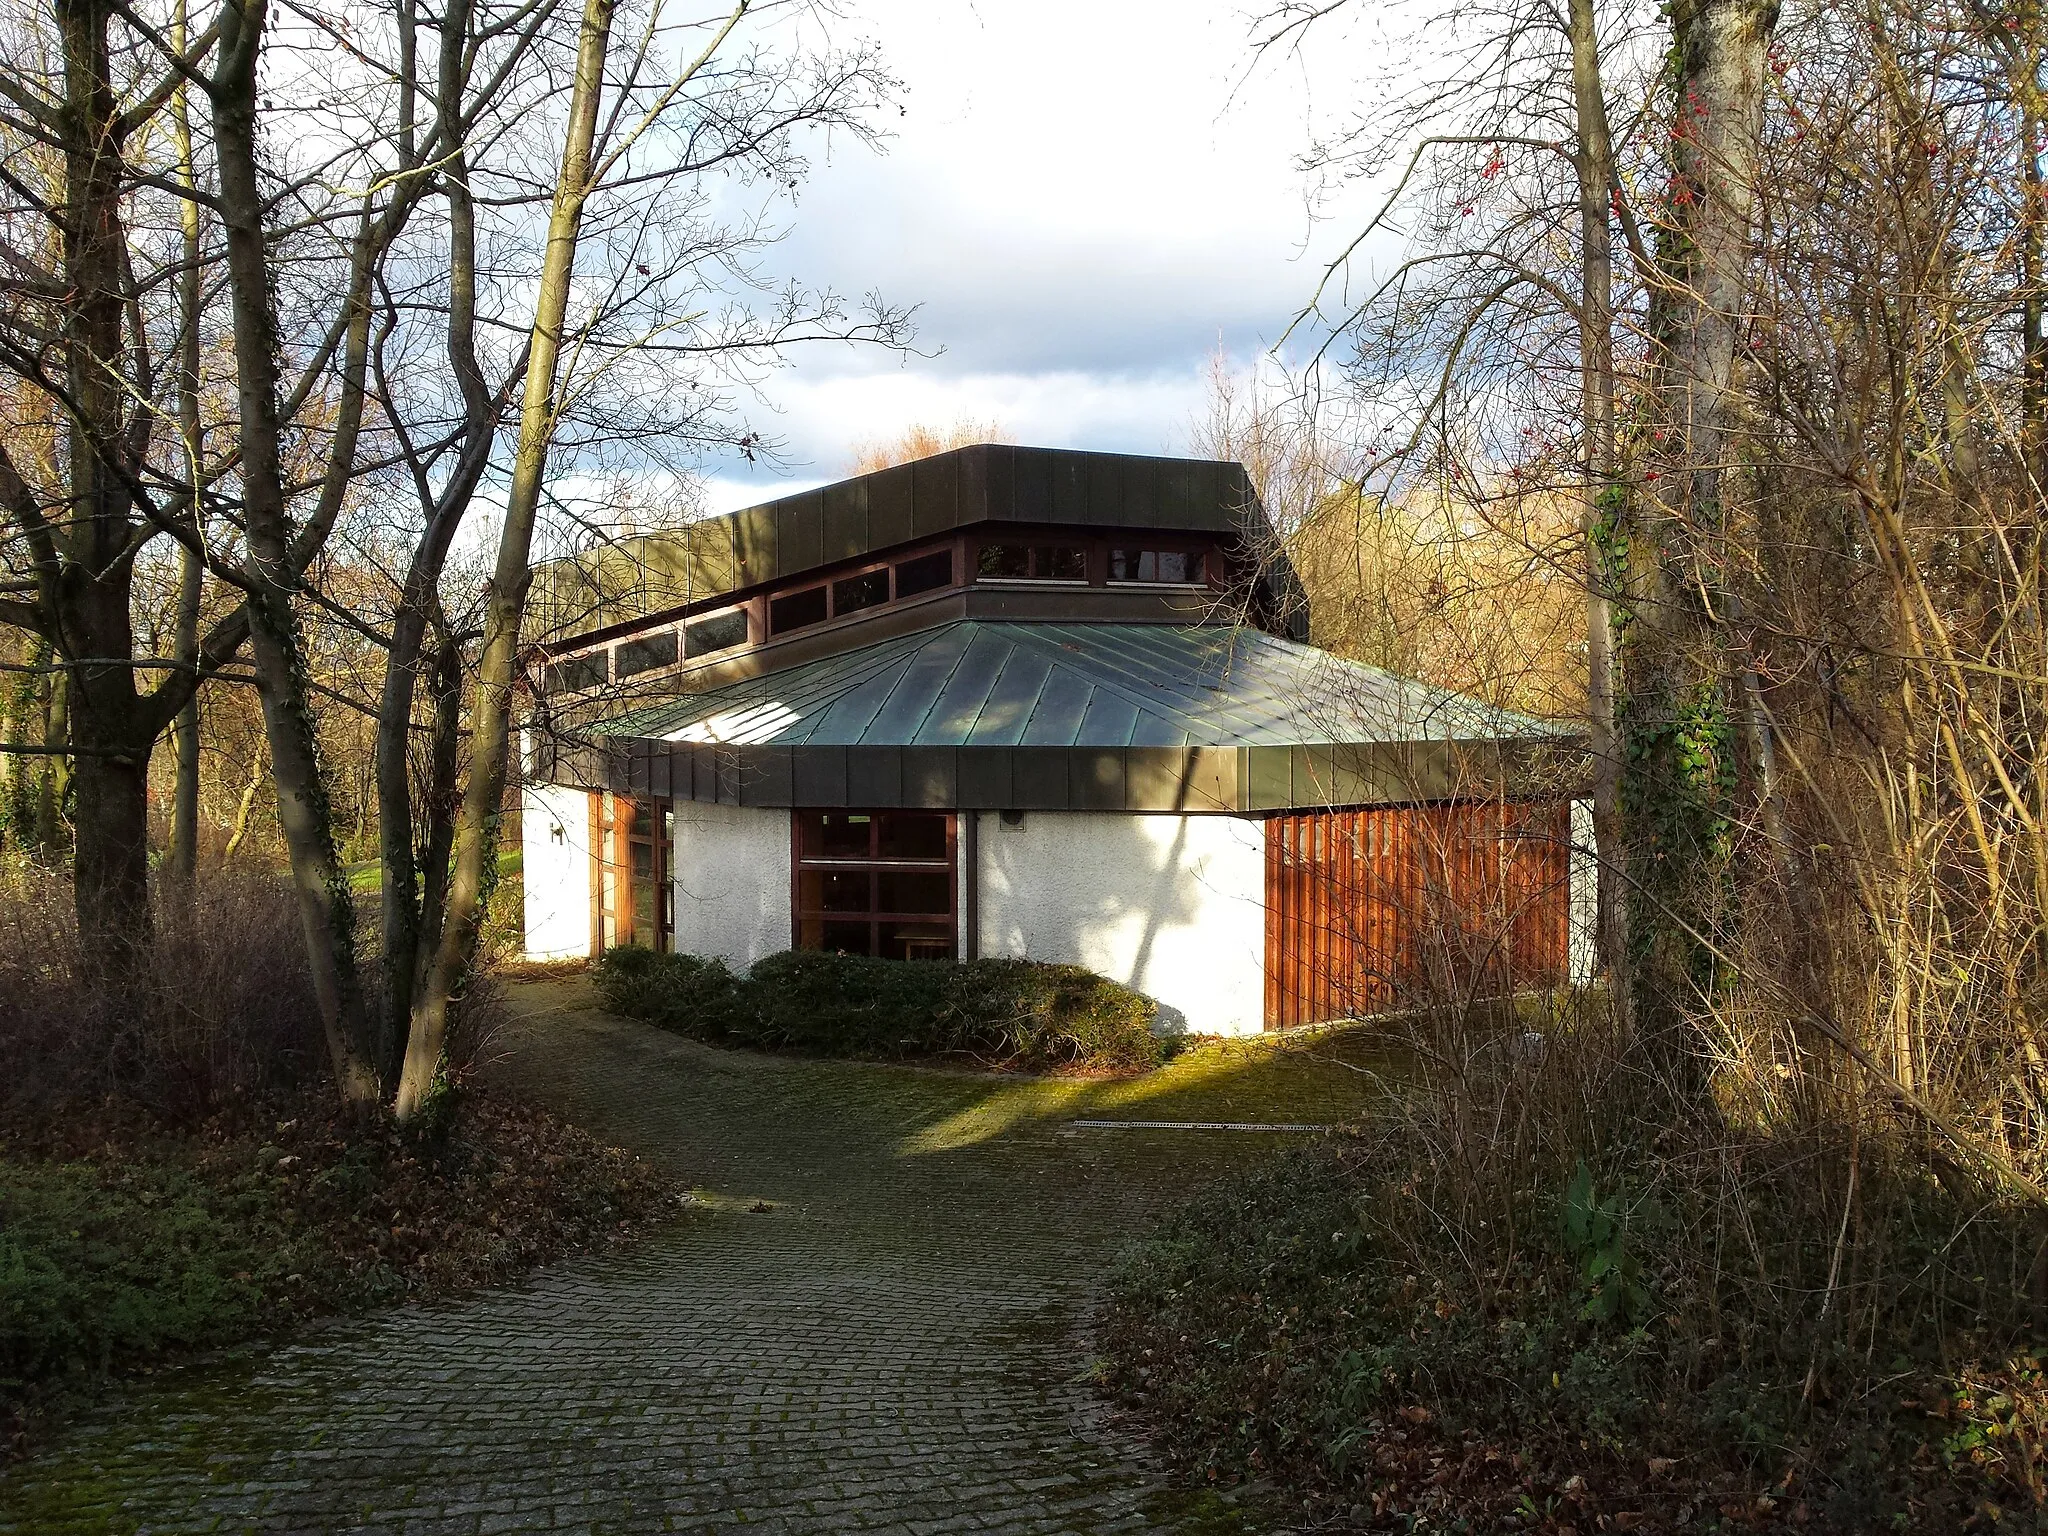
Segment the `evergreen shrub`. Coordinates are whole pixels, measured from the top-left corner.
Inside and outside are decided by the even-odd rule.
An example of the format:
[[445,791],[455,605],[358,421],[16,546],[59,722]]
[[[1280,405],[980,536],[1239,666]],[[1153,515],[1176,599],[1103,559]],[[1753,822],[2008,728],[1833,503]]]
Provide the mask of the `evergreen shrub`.
[[593,970],[600,995],[611,1009],[711,1042],[839,1057],[883,1060],[959,1053],[1015,1067],[1145,1068],[1163,1060],[1168,1044],[1153,1033],[1158,1006],[1140,994],[1080,967],[1013,959],[984,959],[958,963],[910,962],[795,950],[762,959],[745,978],[735,977],[721,961],[627,947],[608,951]]

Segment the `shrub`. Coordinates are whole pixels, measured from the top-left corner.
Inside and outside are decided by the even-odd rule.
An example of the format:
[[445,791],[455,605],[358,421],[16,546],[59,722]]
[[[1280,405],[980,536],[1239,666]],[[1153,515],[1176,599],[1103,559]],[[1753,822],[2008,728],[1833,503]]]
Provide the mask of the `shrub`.
[[367,1126],[331,1108],[325,1089],[308,1089],[297,1102],[272,1099],[263,1115],[247,1104],[170,1138],[115,1125],[81,1157],[52,1161],[0,1157],[0,1462],[23,1418],[104,1377],[199,1349],[263,1338],[306,1318],[498,1281],[555,1255],[625,1237],[675,1210],[676,1189],[661,1172],[534,1109],[466,1095],[435,1138]]
[[1144,1068],[1159,1064],[1165,1044],[1153,1031],[1158,1005],[1139,993],[1078,966],[1048,964],[1019,959],[981,959],[956,967],[940,1015],[957,1037],[972,1043],[954,1047],[1044,1065],[1081,1064],[1120,1068]]
[[74,1368],[103,1373],[112,1362],[131,1362],[177,1348],[192,1348],[235,1337],[261,1324],[263,1295],[293,1269],[300,1250],[280,1235],[261,1197],[214,1191],[185,1171],[146,1165],[116,1170],[83,1165],[0,1162],[0,1397]]
[[185,899],[158,892],[154,944],[148,963],[113,984],[89,978],[79,956],[69,883],[62,876],[19,862],[0,862],[0,1121],[48,1120],[75,1105],[121,1098],[172,1122],[190,1122],[239,1097],[298,1088],[325,1076],[327,1056],[296,909],[270,872],[226,870],[206,875]]
[[1166,1046],[1152,1031],[1158,1007],[1142,995],[1082,968],[1013,959],[986,959],[953,964],[907,962],[797,950],[766,957],[741,981],[719,961],[624,948],[607,952],[595,969],[596,986],[609,1008],[706,1040],[832,1056],[884,1059],[953,1054],[1022,1067],[1084,1066],[1142,1068],[1161,1061]]
[[591,971],[597,991],[609,1009],[703,1038],[723,1038],[725,1015],[729,1012],[736,981],[722,961],[681,954],[662,954],[635,945],[608,950]]

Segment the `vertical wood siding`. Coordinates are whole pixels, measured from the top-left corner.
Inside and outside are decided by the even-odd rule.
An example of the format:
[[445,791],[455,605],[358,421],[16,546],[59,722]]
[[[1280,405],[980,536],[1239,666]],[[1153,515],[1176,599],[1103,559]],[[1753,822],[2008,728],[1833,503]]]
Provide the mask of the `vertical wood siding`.
[[1383,1012],[1434,998],[1494,996],[1563,981],[1569,959],[1569,812],[1566,806],[1465,802],[1277,815],[1266,823],[1266,1025],[1275,1028]]

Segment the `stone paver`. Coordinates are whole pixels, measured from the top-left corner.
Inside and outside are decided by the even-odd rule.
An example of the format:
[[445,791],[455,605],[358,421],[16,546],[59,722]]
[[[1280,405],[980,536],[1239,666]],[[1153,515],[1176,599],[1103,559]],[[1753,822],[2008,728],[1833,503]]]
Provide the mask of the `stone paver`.
[[0,1532],[364,1531],[477,1535],[502,1531],[1036,1532],[1241,1531],[1240,1515],[1213,1497],[1172,1491],[1086,1387],[1085,1304],[1115,1246],[1164,1202],[1243,1159],[1268,1155],[1291,1138],[1266,1134],[1067,1130],[1072,1117],[1286,1121],[1332,1118],[1373,1092],[1371,1077],[1311,1059],[1211,1052],[1138,1084],[1030,1083],[891,1067],[804,1062],[712,1050],[591,1010],[579,982],[526,986],[496,1072],[603,1134],[666,1162],[707,1192],[704,1208],[632,1251],[556,1264],[517,1286],[334,1327],[254,1361],[195,1368],[104,1407],[0,1483]]

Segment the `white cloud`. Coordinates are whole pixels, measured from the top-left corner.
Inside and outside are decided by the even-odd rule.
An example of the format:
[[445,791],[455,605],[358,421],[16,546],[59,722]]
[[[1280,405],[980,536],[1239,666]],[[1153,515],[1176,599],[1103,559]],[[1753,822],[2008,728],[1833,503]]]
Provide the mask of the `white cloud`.
[[922,422],[996,417],[1019,442],[1142,452],[1177,452],[1203,402],[1206,358],[1220,343],[1241,359],[1273,343],[1314,287],[1324,254],[1349,234],[1343,218],[1311,226],[1294,160],[1309,141],[1305,93],[1296,79],[1245,78],[1250,31],[1237,0],[994,0],[939,7],[925,0],[866,0],[852,26],[877,37],[909,88],[886,155],[850,149],[820,162],[772,264],[808,282],[920,305],[920,344],[944,354],[903,360],[836,347],[803,352],[765,383],[761,428],[788,445],[785,477],[734,462],[710,467],[714,509],[766,498],[841,473],[853,445]]

